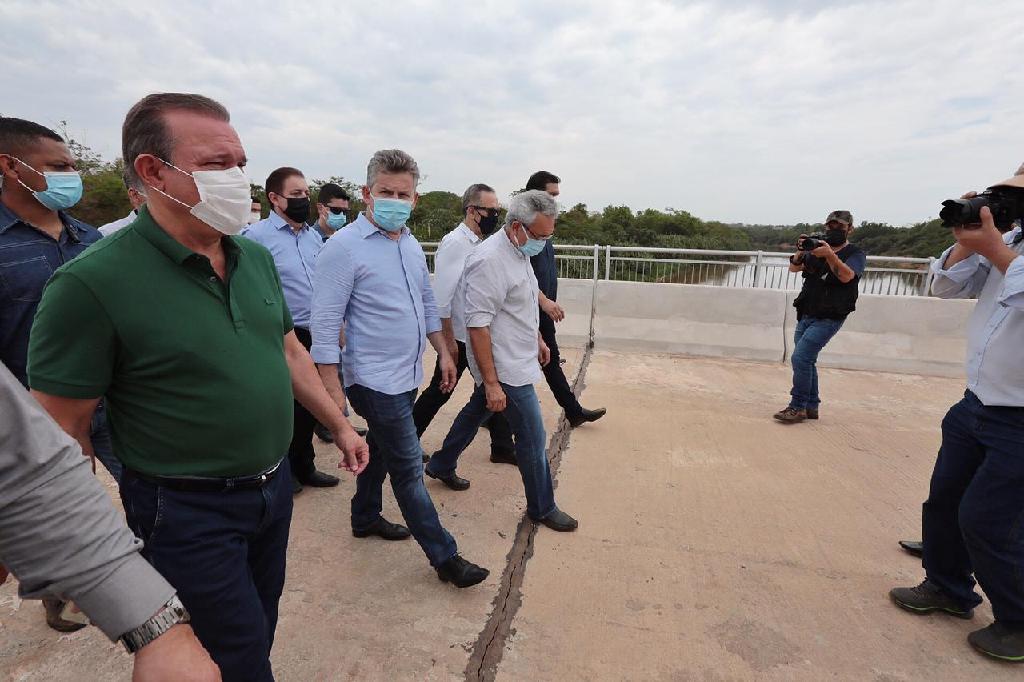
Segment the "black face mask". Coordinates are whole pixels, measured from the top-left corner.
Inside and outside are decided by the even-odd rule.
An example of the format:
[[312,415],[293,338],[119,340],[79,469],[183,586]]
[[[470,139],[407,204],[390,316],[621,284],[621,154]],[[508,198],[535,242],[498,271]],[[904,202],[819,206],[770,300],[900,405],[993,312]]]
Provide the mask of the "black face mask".
[[291,220],[298,223],[305,223],[309,215],[310,205],[310,201],[308,197],[289,197],[287,200],[287,206],[284,211],[285,216]]
[[847,241],[847,234],[846,230],[840,229],[831,229],[825,231],[825,239],[826,243],[833,247],[840,246]]
[[499,215],[495,213],[493,214],[486,214],[480,216],[478,223],[480,230],[483,235],[489,235],[495,232],[498,226],[498,221]]

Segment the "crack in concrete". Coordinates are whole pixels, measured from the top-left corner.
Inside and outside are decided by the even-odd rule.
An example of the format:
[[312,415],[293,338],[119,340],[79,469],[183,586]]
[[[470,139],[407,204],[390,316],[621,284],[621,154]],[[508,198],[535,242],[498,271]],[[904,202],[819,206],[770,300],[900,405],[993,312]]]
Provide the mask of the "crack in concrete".
[[[537,525],[525,515],[519,523],[494,602],[494,607],[477,641],[473,647],[465,673],[466,679],[471,682],[493,682],[504,653],[505,646],[512,633],[512,623],[522,603],[522,586],[525,576],[526,566],[533,554]],[[553,484],[556,489],[558,484],[557,476],[562,456],[570,441],[571,428],[563,413],[559,423],[559,427],[551,437],[547,451]],[[585,385],[585,377],[594,346],[592,339],[587,345],[572,387],[574,395],[580,396]]]

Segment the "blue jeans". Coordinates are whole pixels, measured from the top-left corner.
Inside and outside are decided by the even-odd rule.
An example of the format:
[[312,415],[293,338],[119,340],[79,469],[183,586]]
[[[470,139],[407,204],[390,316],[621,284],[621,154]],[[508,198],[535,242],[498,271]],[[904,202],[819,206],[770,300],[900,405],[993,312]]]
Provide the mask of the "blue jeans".
[[974,394],[967,390],[964,398],[950,409],[942,422],[942,441],[930,483],[929,497],[923,506],[924,565],[928,579],[967,607],[973,607],[982,601],[974,590],[975,577],[990,601],[996,620],[1017,627],[1024,626],[1024,407],[985,407]]
[[817,409],[820,403],[816,363],[819,353],[843,325],[844,320],[823,319],[804,316],[797,324],[794,339],[794,348],[791,359],[793,370],[793,386],[791,393],[790,407],[797,409]]
[[[504,413],[511,425],[515,440],[516,454],[527,500],[527,513],[532,520],[541,520],[554,512],[556,508],[550,471],[546,453],[546,436],[538,399],[533,385],[515,386],[501,384],[507,399],[507,405]],[[455,472],[459,456],[473,440],[479,428],[493,414],[487,410],[485,390],[482,384],[478,384],[469,401],[457,416],[440,450],[432,456],[426,468],[433,474],[444,476]]]
[[438,567],[457,553],[457,543],[441,524],[436,510],[423,481],[423,453],[413,419],[412,410],[416,394],[415,390],[396,395],[389,395],[358,385],[351,385],[345,391],[354,411],[365,419],[369,430],[367,438],[370,454],[369,466],[357,477],[356,491],[351,504],[351,521],[353,530],[366,530],[382,517],[382,487],[386,476],[390,475],[395,497],[407,525],[434,568]]
[[111,436],[104,403],[101,399],[92,418],[90,438],[95,457],[101,462],[116,482],[120,482],[123,471],[123,465],[115,456],[113,452]]
[[219,666],[224,682],[266,682],[274,680],[269,660],[278,618],[278,604],[285,580],[286,554],[292,510],[292,488],[289,464],[286,456],[277,474],[262,489],[225,492],[181,492],[141,480],[126,470],[120,488],[129,527],[145,543],[141,554],[176,588],[178,595],[190,613],[195,634]]

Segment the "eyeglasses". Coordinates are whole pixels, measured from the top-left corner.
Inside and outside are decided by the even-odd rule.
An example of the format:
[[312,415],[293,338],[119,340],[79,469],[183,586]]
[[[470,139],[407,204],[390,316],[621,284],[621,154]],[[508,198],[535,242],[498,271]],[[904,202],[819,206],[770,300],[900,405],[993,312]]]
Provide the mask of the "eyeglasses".
[[496,208],[491,208],[480,206],[473,205],[469,207],[477,211],[490,217],[494,217],[500,215],[500,209]]
[[327,207],[330,211],[333,214],[337,215],[345,213],[347,209],[346,208],[338,207]]
[[537,235],[527,226],[521,222],[521,225],[530,237],[536,240],[545,241],[549,241],[552,237],[552,235],[543,236]]

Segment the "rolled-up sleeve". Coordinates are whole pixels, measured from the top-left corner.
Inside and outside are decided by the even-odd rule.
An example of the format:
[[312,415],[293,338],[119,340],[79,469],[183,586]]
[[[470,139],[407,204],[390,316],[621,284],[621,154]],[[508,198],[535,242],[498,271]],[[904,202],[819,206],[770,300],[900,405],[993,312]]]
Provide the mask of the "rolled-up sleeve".
[[987,260],[977,254],[973,254],[967,258],[958,262],[949,268],[945,268],[945,263],[954,247],[949,247],[943,254],[932,263],[931,268],[933,276],[932,291],[933,295],[940,298],[970,298],[979,294],[990,272],[991,265]]
[[503,286],[503,279],[500,273],[491,272],[485,260],[471,258],[466,268],[465,275],[466,303],[466,328],[476,328],[489,327],[497,313],[501,310],[507,291],[507,287]]
[[1007,269],[1004,278],[1002,288],[997,298],[998,304],[1020,310],[1024,310],[1024,257],[1018,255],[1011,263]]
[[0,488],[0,561],[18,578],[20,594],[27,599],[51,595],[73,600],[107,636],[113,640],[151,618],[174,594],[174,588],[138,554],[142,544],[125,525],[75,441],[65,434],[29,395],[6,368],[0,365]]
[[313,282],[313,293],[310,330],[312,341],[310,352],[313,361],[319,364],[338,364],[340,359],[339,339],[343,326],[354,284],[354,267],[351,255],[340,239],[331,239],[321,249],[316,260]]

